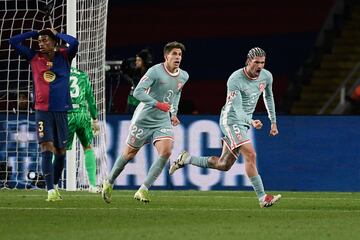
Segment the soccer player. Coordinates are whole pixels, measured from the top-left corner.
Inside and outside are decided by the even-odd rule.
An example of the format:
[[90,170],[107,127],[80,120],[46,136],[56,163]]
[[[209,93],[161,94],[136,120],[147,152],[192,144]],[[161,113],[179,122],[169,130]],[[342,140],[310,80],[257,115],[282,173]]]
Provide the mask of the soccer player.
[[132,118],[126,145],[122,153],[117,159],[108,177],[103,182],[102,196],[105,202],[110,203],[111,199],[113,185],[115,180],[124,168],[128,161],[132,160],[143,145],[151,141],[154,145],[158,153],[158,159],[153,162],[151,166],[144,182],[134,196],[135,199],[146,203],[150,201],[148,190],[160,174],[168,160],[172,152],[174,135],[172,126],[177,126],[180,122],[177,116],[178,106],[182,89],[189,77],[186,71],[180,69],[180,65],[185,48],[184,45],[178,42],[170,42],[164,46],[164,54],[165,62],[156,65],[150,68],[142,78],[134,91],[134,97],[142,102],[137,106]]
[[[67,149],[71,150],[75,132],[79,139],[84,151],[85,161],[85,165],[90,183],[89,192],[94,193],[100,193],[101,190],[96,186],[96,158],[91,145],[94,135],[99,135],[98,113],[95,99],[90,81],[88,76],[85,72],[75,68],[71,68],[70,79],[70,94],[72,101],[72,110],[68,110],[68,134]],[[54,183],[56,189],[64,166],[64,161],[56,163],[60,166],[56,168],[57,170],[54,175]]]
[[273,196],[265,193],[261,177],[258,172],[256,164],[256,153],[248,135],[248,131],[251,125],[256,129],[261,129],[263,123],[259,120],[253,119],[253,113],[260,96],[262,93],[271,124],[270,136],[274,136],[278,134],[278,130],[276,122],[276,117],[272,86],[273,79],[272,75],[268,70],[264,69],[266,54],[261,48],[256,47],[249,50],[247,55],[246,66],[234,72],[229,78],[227,84],[227,95],[226,102],[222,109],[220,119],[220,126],[224,135],[223,142],[224,142],[221,156],[199,157],[191,156],[188,152],[183,151],[169,169],[170,176],[177,170],[189,164],[204,168],[211,168],[223,171],[228,171],[241,154],[245,162],[245,170],[257,195],[259,201],[260,207],[270,207],[281,198],[281,195]]
[[[63,162],[66,154],[66,144],[68,136],[67,119],[67,111],[71,109],[71,101],[69,89],[70,68],[71,62],[77,52],[78,47],[78,43],[77,39],[71,36],[57,32],[53,29],[43,29],[45,30],[27,32],[10,38],[10,44],[19,54],[24,55],[31,65],[34,85],[35,117],[37,125],[37,134],[39,143],[41,148],[42,162],[42,170],[44,175],[48,193],[47,201],[56,201],[61,200],[60,194],[54,187],[54,166],[52,162],[53,154],[55,157],[55,167],[57,162]],[[38,38],[39,51],[32,50],[21,43],[28,38]],[[70,45],[66,48],[57,48],[59,38]]]

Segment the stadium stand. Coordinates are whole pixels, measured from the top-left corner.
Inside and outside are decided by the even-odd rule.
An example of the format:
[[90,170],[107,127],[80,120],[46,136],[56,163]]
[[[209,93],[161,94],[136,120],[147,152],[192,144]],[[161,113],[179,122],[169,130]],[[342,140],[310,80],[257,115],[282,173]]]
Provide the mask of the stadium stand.
[[[176,8],[167,4],[162,0],[147,2],[149,1],[132,1],[110,2],[111,11],[108,20],[108,30],[107,55],[109,60],[126,59],[144,47],[149,47],[155,52],[161,52],[161,47],[167,40],[176,40],[184,42],[187,47],[183,64],[183,68],[190,72],[190,81],[183,93],[183,101],[192,101],[200,114],[218,114],[224,102],[226,80],[233,71],[243,66],[247,50],[252,47],[259,46],[265,49],[268,54],[266,67],[273,72],[275,81],[274,91],[279,113],[287,110],[282,103],[292,78],[309,57],[315,46],[317,37],[334,4],[335,0],[303,1],[288,1],[282,0],[257,2],[228,0],[223,1],[205,0],[196,1],[186,0],[176,3]],[[126,97],[128,90],[125,83],[118,91],[114,100],[117,104],[115,111],[122,112],[125,107]],[[162,61],[162,56],[155,56],[154,62]],[[206,85],[206,92],[198,93]],[[264,111],[263,106],[259,106],[258,112]],[[211,105],[208,97],[211,96]]]

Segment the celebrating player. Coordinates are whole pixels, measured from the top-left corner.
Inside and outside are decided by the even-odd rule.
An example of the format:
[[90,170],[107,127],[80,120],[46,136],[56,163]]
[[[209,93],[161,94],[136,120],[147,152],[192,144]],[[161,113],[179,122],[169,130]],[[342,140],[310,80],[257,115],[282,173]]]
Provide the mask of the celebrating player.
[[183,44],[176,42],[170,42],[164,46],[164,54],[165,62],[151,67],[141,79],[134,92],[134,97],[141,101],[137,107],[132,118],[130,129],[127,139],[127,144],[122,153],[117,159],[108,177],[103,182],[102,196],[105,202],[110,203],[114,181],[124,168],[128,161],[133,159],[142,146],[152,140],[152,142],[157,150],[159,157],[152,164],[144,182],[134,196],[136,200],[146,202],[150,201],[148,190],[160,174],[168,160],[172,152],[174,135],[172,126],[177,126],[180,122],[177,116],[178,106],[182,89],[188,78],[188,73],[179,68],[185,48]]
[[[88,175],[90,185],[89,188],[89,192],[94,193],[100,193],[101,190],[96,186],[96,158],[93,150],[91,144],[94,134],[99,135],[99,126],[97,118],[98,114],[95,99],[89,78],[85,72],[75,68],[71,68],[70,83],[70,93],[72,101],[72,110],[68,110],[68,136],[67,149],[71,150],[75,132],[79,139],[84,151],[85,159],[85,165]],[[57,161],[57,172],[54,173],[54,179],[55,189],[57,189],[57,185],[61,176],[62,171],[64,167],[64,162]],[[72,161],[75,159],[67,159]]]
[[[70,67],[71,61],[77,53],[78,45],[77,39],[71,36],[57,32],[53,29],[45,29],[38,32],[34,31],[28,32],[15,36],[10,39],[11,46],[16,49],[18,53],[24,55],[31,64],[34,84],[35,117],[37,125],[37,134],[42,154],[42,170],[44,175],[48,193],[47,201],[55,201],[62,200],[59,192],[54,189],[54,168],[52,162],[53,155],[55,155],[55,167],[57,162],[63,162],[66,154],[66,144],[68,136],[67,119],[67,112],[71,107],[71,101],[69,89]],[[38,37],[39,52],[21,44],[25,39]],[[69,48],[57,48],[59,38],[69,44]]]
[[273,79],[272,75],[268,70],[264,69],[266,54],[261,48],[255,47],[250,50],[247,55],[246,66],[234,72],[229,78],[227,85],[227,97],[226,102],[222,109],[220,119],[220,126],[222,131],[225,136],[223,140],[224,143],[221,156],[199,157],[191,156],[188,152],[184,151],[180,154],[169,170],[170,176],[177,170],[189,164],[204,168],[211,168],[223,171],[229,170],[241,153],[245,161],[245,170],[257,195],[259,201],[260,207],[270,207],[281,198],[281,195],[273,196],[265,193],[261,177],[258,173],[256,163],[256,153],[248,135],[248,131],[251,125],[256,129],[261,129],[262,125],[261,121],[252,119],[255,108],[261,93],[263,95],[271,123],[270,135],[274,136],[278,134],[274,101],[272,89],[272,85]]

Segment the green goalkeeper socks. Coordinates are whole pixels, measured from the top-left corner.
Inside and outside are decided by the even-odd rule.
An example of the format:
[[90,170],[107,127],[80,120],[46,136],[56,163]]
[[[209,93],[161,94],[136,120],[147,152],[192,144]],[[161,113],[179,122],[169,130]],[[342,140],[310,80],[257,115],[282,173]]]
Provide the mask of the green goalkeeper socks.
[[91,186],[96,186],[96,158],[93,149],[87,149],[89,150],[85,150],[85,164],[88,175],[89,181]]

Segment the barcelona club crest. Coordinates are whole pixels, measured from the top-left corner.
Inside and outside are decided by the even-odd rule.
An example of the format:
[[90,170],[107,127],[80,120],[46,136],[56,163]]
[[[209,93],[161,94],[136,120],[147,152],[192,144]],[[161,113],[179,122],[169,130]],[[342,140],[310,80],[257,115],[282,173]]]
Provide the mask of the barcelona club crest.
[[261,83],[260,82],[259,87],[260,92],[263,92],[266,86],[266,84],[265,83]]
[[56,78],[56,74],[54,72],[50,71],[45,71],[47,72],[44,72],[43,76],[44,80],[50,83],[51,82],[55,80]]

